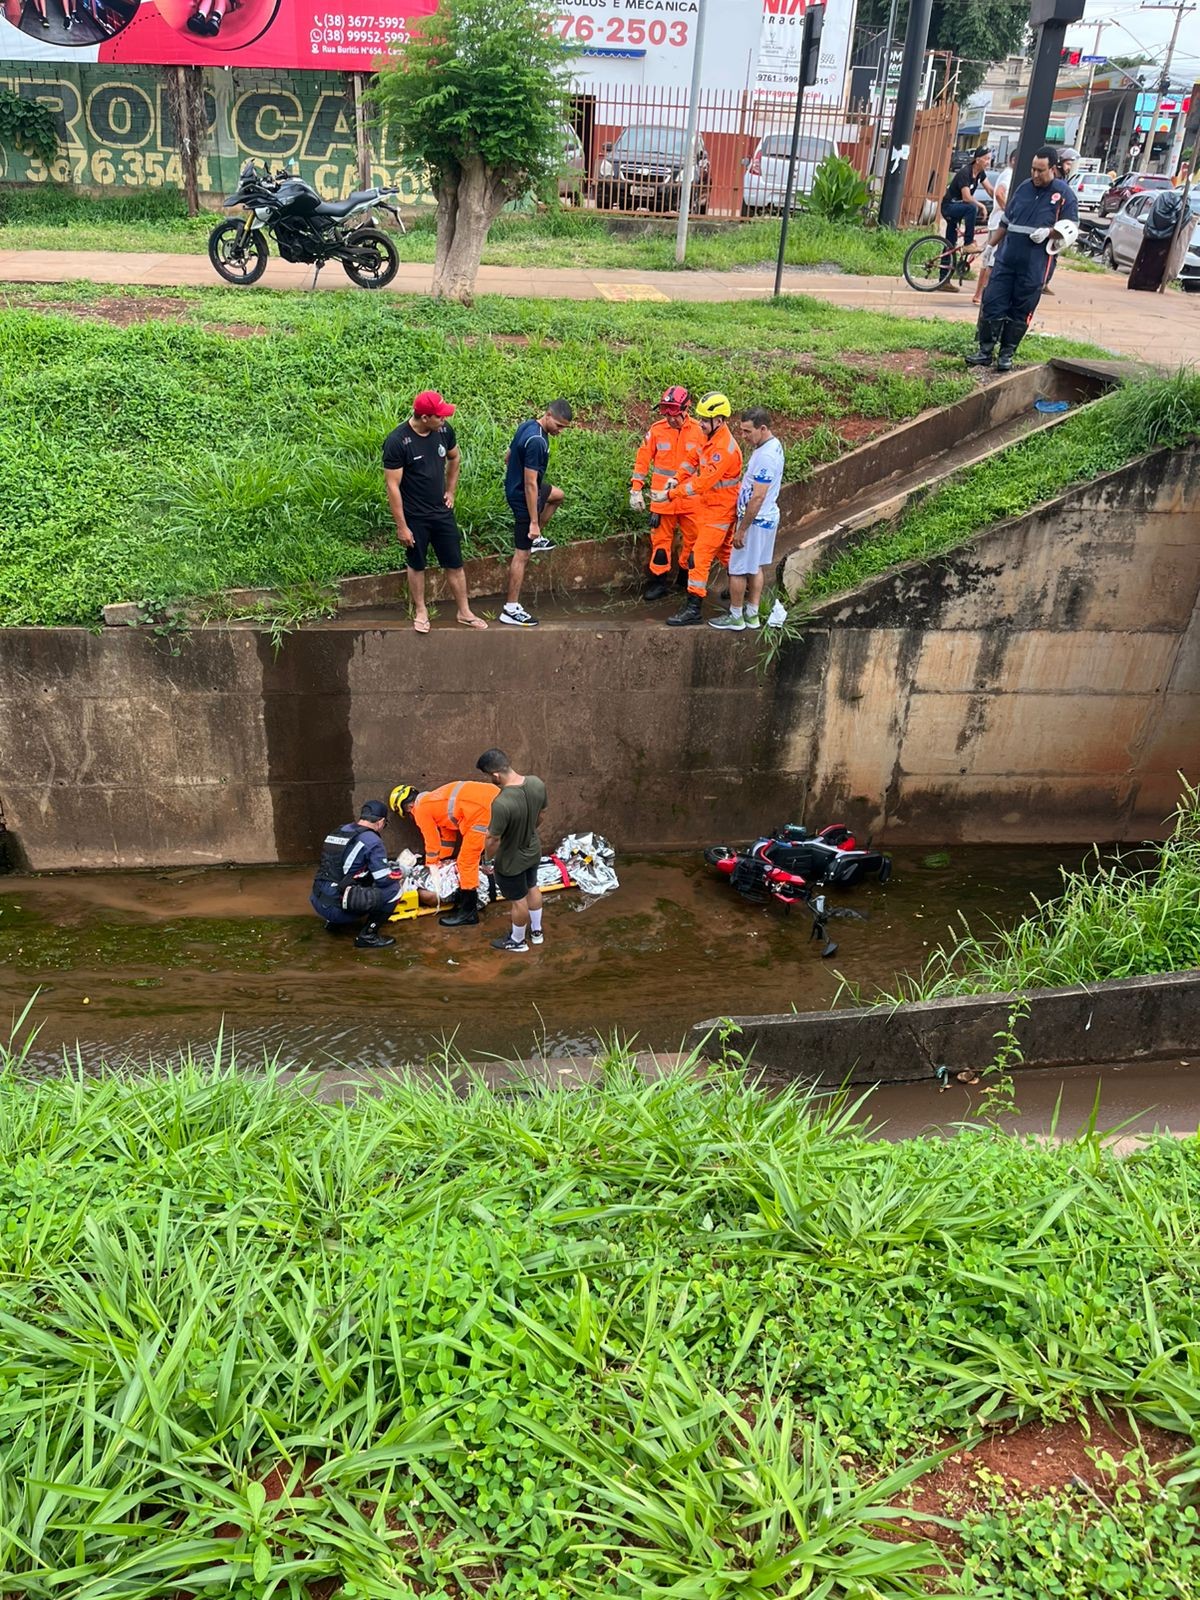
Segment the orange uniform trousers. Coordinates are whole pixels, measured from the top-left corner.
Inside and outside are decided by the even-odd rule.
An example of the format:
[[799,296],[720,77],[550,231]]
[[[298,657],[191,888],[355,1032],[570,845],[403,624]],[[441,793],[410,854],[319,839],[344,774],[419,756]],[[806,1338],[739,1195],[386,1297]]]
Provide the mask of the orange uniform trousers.
[[424,840],[426,863],[438,866],[451,860],[457,847],[457,862],[460,886],[464,889],[479,889],[479,866],[488,830],[492,805],[498,791],[492,783],[466,781],[446,785],[418,796],[413,809],[413,818]]
[[[703,431],[693,418],[686,418],[679,428],[675,428],[664,418],[654,422],[645,435],[637,453],[631,487],[635,492],[647,485],[651,493],[662,490],[670,479],[677,478],[686,464],[695,460],[706,441]],[[664,514],[651,502],[651,519],[649,571],[658,578],[671,572],[673,546],[677,532],[680,539],[680,567],[686,568],[695,542],[696,526],[691,516],[672,513]]]
[[708,438],[698,456],[682,466],[679,486],[674,496],[659,506],[660,511],[688,517],[695,529],[688,580],[688,595],[703,599],[706,594],[709,571],[716,561],[728,567],[743,467],[741,450],[727,426],[723,425]]

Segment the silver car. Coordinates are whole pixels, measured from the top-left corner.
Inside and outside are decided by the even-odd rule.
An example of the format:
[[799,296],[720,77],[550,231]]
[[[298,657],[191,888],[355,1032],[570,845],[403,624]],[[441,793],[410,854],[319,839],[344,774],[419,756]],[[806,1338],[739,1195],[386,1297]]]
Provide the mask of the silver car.
[[[765,211],[781,211],[785,201],[791,142],[791,132],[763,134],[744,170],[742,214],[748,216]],[[820,135],[801,135],[798,147],[793,203],[811,191],[817,167],[829,156],[839,154],[833,139]]]
[[1111,186],[1111,182],[1106,173],[1094,172],[1075,173],[1070,180],[1070,187],[1075,191],[1079,210],[1098,210],[1101,199]]
[[[1130,270],[1142,242],[1145,220],[1158,195],[1155,190],[1134,196],[1111,217],[1108,234],[1100,256],[1104,264],[1115,270]],[[1200,292],[1200,228],[1184,259],[1179,275],[1180,286],[1187,292]],[[1193,189],[1189,195],[1189,204],[1193,215],[1200,219],[1200,190]]]

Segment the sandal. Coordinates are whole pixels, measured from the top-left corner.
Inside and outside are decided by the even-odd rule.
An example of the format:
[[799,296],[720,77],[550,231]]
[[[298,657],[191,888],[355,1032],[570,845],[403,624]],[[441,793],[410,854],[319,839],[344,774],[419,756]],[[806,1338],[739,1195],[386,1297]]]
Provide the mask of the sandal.
[[473,616],[465,618],[457,616],[456,620],[459,624],[465,626],[478,630],[486,630],[488,626],[487,622],[481,618]]
[[426,617],[413,619],[413,628],[415,632],[421,635],[426,635],[430,633],[431,629],[430,619]]

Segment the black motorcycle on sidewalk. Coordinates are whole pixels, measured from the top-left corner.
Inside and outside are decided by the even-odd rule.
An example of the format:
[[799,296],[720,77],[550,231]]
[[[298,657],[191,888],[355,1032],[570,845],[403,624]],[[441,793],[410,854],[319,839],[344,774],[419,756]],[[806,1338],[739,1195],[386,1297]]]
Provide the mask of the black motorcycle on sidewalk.
[[244,208],[246,217],[221,221],[210,233],[208,248],[211,264],[225,281],[243,287],[256,283],[264,272],[270,255],[266,234],[270,234],[283,260],[313,265],[316,273],[331,260],[339,261],[353,283],[367,289],[382,289],[393,281],[400,262],[394,242],[387,233],[372,225],[376,208],[389,212],[404,231],[400,213],[390,199],[399,192],[394,188],[361,190],[340,201],[322,201],[317,191],[301,179],[283,171],[273,176],[250,160],[242,169],[237,192],[224,202],[225,209]]

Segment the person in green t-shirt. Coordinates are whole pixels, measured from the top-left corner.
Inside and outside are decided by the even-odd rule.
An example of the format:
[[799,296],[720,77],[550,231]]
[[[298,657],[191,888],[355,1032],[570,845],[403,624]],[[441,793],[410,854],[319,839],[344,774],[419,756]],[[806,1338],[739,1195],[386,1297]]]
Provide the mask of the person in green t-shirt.
[[493,869],[498,889],[511,904],[511,935],[492,941],[493,947],[510,953],[526,953],[529,943],[542,945],[542,895],[537,885],[537,874],[542,852],[537,826],[547,803],[547,791],[541,779],[516,773],[504,751],[494,748],[484,752],[475,765],[500,791],[492,806],[482,863],[485,869]]

